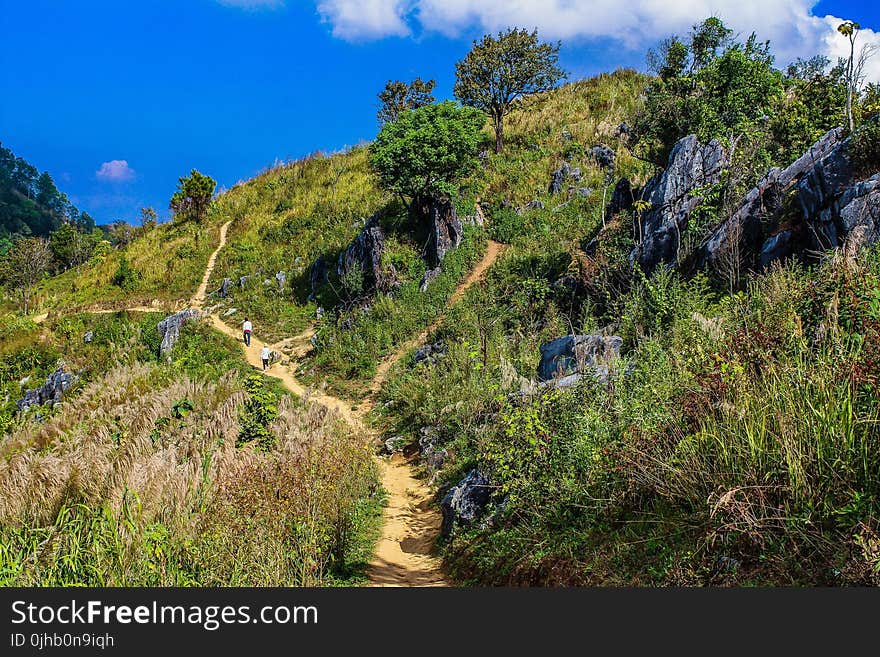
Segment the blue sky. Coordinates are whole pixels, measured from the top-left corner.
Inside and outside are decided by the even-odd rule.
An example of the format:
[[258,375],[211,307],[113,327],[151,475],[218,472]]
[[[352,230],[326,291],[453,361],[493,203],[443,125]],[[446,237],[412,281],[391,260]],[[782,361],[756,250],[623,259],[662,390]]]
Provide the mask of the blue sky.
[[[195,167],[228,187],[280,159],[296,158],[317,149],[329,151],[375,137],[376,94],[388,79],[436,78],[438,97],[450,97],[455,64],[467,51],[473,38],[509,24],[537,26],[547,38],[563,38],[562,63],[574,79],[621,66],[643,67],[645,49],[672,32],[685,32],[690,22],[716,13],[742,32],[754,29],[777,45],[780,61],[821,51],[836,54],[832,19],[822,19],[826,14],[859,20],[865,27],[880,31],[880,8],[863,0],[828,0],[817,5],[809,0],[667,0],[659,10],[656,2],[636,0],[627,8],[617,0],[519,0],[515,5],[504,0],[193,0],[137,2],[0,0],[0,27],[5,38],[0,53],[0,142],[54,177],[59,187],[101,224],[117,219],[135,221],[139,207],[153,205],[164,218],[178,177]],[[602,25],[616,25],[616,36],[608,37]],[[867,29],[866,40],[880,39]]]

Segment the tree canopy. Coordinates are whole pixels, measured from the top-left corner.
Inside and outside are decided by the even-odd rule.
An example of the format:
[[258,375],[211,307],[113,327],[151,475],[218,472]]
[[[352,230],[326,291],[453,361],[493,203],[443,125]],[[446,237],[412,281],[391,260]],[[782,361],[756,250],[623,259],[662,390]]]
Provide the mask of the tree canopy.
[[402,112],[395,122],[385,124],[371,147],[370,163],[382,187],[410,201],[418,197],[446,195],[456,192],[455,183],[474,169],[477,155],[485,139],[482,130],[485,120],[484,115],[479,111],[448,101]]
[[195,169],[192,169],[189,176],[179,178],[177,189],[170,201],[170,207],[175,219],[184,221],[189,220],[200,222],[205,219],[216,187],[216,181],[212,178],[201,173]]
[[388,81],[383,89],[378,95],[381,105],[377,114],[377,118],[380,126],[390,122],[396,121],[400,114],[407,109],[415,109],[433,103],[435,99],[432,92],[436,84],[435,80],[424,81],[419,77],[409,83],[401,81]]
[[510,29],[495,36],[487,34],[479,42],[475,41],[471,50],[464,59],[456,64],[456,82],[454,86],[454,96],[464,105],[476,108],[486,113],[492,119],[496,137],[495,151],[499,154],[503,149],[503,119],[510,111],[513,103],[521,97],[549,90],[565,77],[565,73],[558,65],[559,43],[547,43],[539,41],[537,30],[530,32],[524,29]]

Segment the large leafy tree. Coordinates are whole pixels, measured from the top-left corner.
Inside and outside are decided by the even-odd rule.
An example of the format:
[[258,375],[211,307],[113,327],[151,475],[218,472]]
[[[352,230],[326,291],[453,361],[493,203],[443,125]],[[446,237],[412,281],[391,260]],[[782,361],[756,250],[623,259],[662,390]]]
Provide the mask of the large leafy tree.
[[419,77],[409,83],[401,81],[388,81],[383,89],[378,95],[381,105],[377,114],[377,118],[380,126],[395,121],[403,111],[415,109],[433,103],[435,99],[432,92],[436,84],[435,80],[424,81]]
[[216,181],[212,178],[201,173],[193,168],[189,176],[179,178],[177,189],[170,201],[170,207],[176,219],[185,221],[190,220],[200,222],[205,219],[216,187]]
[[411,205],[415,199],[437,198],[455,193],[457,182],[473,170],[477,160],[476,156],[484,142],[483,127],[486,119],[480,111],[448,102],[429,105],[413,110],[404,110],[395,122],[385,124],[371,147],[370,163],[382,187],[395,194]]
[[456,82],[454,86],[454,96],[464,105],[474,107],[488,114],[492,120],[496,138],[495,151],[499,154],[503,149],[503,121],[517,99],[549,90],[565,77],[565,73],[558,65],[559,43],[546,43],[539,40],[537,30],[530,32],[524,29],[510,29],[495,36],[487,34],[479,42],[475,41],[471,50],[464,59],[456,64]]

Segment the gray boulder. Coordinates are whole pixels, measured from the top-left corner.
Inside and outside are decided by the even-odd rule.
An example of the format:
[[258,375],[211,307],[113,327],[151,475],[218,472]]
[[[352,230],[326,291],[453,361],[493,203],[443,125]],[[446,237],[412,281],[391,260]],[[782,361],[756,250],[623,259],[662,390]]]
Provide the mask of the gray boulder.
[[93,341],[94,337],[94,333],[93,331],[89,331],[83,336],[84,343],[90,343]]
[[160,347],[160,355],[164,356],[170,353],[179,337],[181,327],[190,321],[197,320],[201,317],[201,311],[194,308],[188,308],[168,316],[157,324],[158,331],[162,339]]
[[563,189],[565,183],[571,172],[571,166],[566,162],[564,162],[561,167],[554,171],[551,175],[551,180],[548,186],[548,194],[559,194]]
[[616,161],[616,154],[614,150],[605,145],[597,145],[592,148],[591,151],[593,157],[598,165],[603,169],[613,169]]
[[286,274],[283,270],[276,273],[275,278],[279,286],[279,290],[283,292],[285,287],[287,278],[286,279]]
[[424,345],[415,351],[413,358],[413,364],[417,365],[421,363],[435,364],[437,359],[445,355],[447,351],[447,347],[443,339],[438,341]]
[[703,146],[694,134],[678,141],[669,157],[667,168],[648,182],[640,197],[650,203],[650,207],[642,216],[642,243],[634,248],[629,259],[637,261],[643,270],[650,273],[660,264],[676,264],[682,235],[687,228],[690,215],[702,200],[697,190],[701,187],[718,183],[728,163],[728,154],[717,139]]
[[63,363],[51,374],[47,378],[44,384],[36,389],[25,391],[23,398],[17,401],[16,405],[19,411],[27,411],[30,407],[42,405],[49,402],[56,403],[60,402],[64,393],[77,381],[76,375],[64,371]]
[[340,254],[337,265],[337,274],[342,278],[346,278],[355,267],[360,267],[363,272],[363,285],[362,292],[366,293],[374,291],[383,292],[389,292],[395,285],[397,281],[396,272],[391,265],[386,271],[382,266],[382,257],[385,247],[385,237],[383,229],[379,224],[378,217],[374,215],[366,223],[361,231],[350,245]]
[[456,248],[460,245],[463,234],[462,223],[451,200],[447,199],[434,199],[429,205],[427,213],[429,221],[429,236],[427,248],[427,261],[432,268],[439,267],[447,252]]
[[491,489],[489,480],[479,469],[475,469],[470,472],[457,484],[451,488],[443,498],[441,503],[442,521],[441,533],[445,537],[450,535],[456,526],[467,526],[476,520],[483,512],[491,496]]
[[430,283],[442,273],[442,269],[439,265],[437,267],[427,270],[423,277],[421,282],[419,288],[422,293],[426,292],[428,287]]
[[572,335],[558,338],[541,346],[541,359],[537,372],[539,381],[548,381],[561,377],[593,371],[597,375],[603,374],[607,378],[609,364],[618,357],[623,340],[617,336],[607,336],[595,334],[585,335]]
[[222,281],[221,286],[219,290],[219,296],[222,298],[227,298],[229,295],[229,291],[232,285],[232,281],[228,278],[224,278]]
[[[767,267],[774,259],[786,256],[803,248],[794,231],[787,236],[774,239],[775,235],[766,235],[764,226],[775,226],[789,192],[796,190],[803,220],[807,220],[838,194],[849,179],[841,171],[847,159],[838,153],[846,148],[843,129],[837,128],[827,133],[815,143],[800,157],[785,169],[773,168],[747,193],[729,218],[718,227],[698,252],[695,263],[698,268],[717,268],[733,253],[739,253],[745,268]],[[820,235],[826,234],[820,225]],[[830,168],[830,176],[825,175]]]
[[[616,184],[612,192],[610,200],[606,208],[606,212],[608,216],[613,216],[632,209],[636,196],[636,190],[633,189],[629,178],[623,177]],[[636,238],[638,237],[638,233],[636,233]]]

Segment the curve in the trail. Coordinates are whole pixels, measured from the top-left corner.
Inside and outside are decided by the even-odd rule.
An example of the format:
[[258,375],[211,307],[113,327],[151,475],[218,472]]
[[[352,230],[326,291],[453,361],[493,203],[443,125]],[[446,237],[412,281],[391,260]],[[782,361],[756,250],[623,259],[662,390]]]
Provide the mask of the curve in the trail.
[[209,257],[203,277],[200,284],[190,302],[191,305],[199,306],[205,302],[206,296],[207,286],[215,265],[217,256],[226,243],[228,229],[232,222],[230,219],[221,226],[218,246]]
[[[371,382],[370,389],[371,397],[380,390],[394,364],[413,349],[423,344],[427,339],[446,319],[446,312],[444,311],[426,328],[414,338],[406,342],[377,366],[376,374]],[[447,301],[446,306],[447,310],[457,304],[469,287],[482,279],[487,271],[498,259],[506,247],[502,244],[489,240],[486,251],[481,259],[465,279],[456,288]]]

